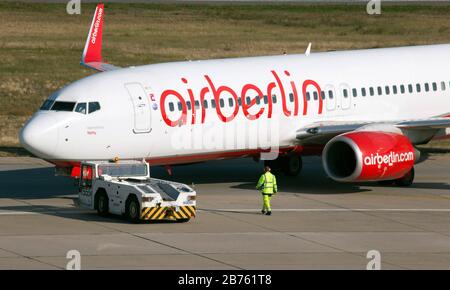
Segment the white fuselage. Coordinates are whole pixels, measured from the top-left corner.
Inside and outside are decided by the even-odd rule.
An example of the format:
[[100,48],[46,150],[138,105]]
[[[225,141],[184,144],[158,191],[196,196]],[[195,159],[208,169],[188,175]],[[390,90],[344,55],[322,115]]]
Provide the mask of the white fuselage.
[[[360,121],[375,122],[427,118],[450,114],[450,45],[423,46],[317,53],[309,55],[289,55],[165,63],[128,68],[95,74],[68,85],[49,98],[54,101],[81,103],[98,102],[101,108],[93,113],[69,111],[41,110],[34,115],[21,132],[21,142],[26,148],[40,157],[55,162],[108,159],[116,157],[123,159],[145,158],[152,164],[174,164],[221,158],[252,155],[264,148],[287,148],[296,146],[295,131],[315,122],[338,121]],[[262,97],[258,104],[246,104],[248,96],[253,101],[258,94],[270,95],[277,100],[271,104],[269,97]],[[317,91],[316,83],[324,95]],[[217,104],[213,109],[212,99]],[[322,96],[322,112],[320,105]]]

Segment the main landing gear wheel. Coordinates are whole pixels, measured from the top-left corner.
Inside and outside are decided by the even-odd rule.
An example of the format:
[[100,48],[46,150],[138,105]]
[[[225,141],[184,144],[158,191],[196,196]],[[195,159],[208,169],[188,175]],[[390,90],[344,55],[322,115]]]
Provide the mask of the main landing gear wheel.
[[397,179],[394,181],[397,186],[404,187],[409,186],[413,183],[415,175],[414,167],[412,167],[410,171],[404,176],[401,178]]
[[272,170],[273,173],[278,174],[276,173],[282,172],[286,175],[291,176],[297,176],[300,172],[302,168],[302,161],[301,156],[292,154],[292,155],[283,156],[279,156],[277,159],[264,161],[264,166],[269,166]]
[[97,211],[100,216],[107,216],[109,213],[109,201],[106,192],[102,191],[101,191],[97,193]]
[[288,176],[297,176],[300,172],[302,168],[302,160],[300,156],[296,155],[290,155],[283,157],[281,161],[281,167],[284,174]]
[[140,220],[140,206],[137,198],[133,195],[127,199],[126,206],[126,212],[125,214],[129,221],[133,223],[138,223]]

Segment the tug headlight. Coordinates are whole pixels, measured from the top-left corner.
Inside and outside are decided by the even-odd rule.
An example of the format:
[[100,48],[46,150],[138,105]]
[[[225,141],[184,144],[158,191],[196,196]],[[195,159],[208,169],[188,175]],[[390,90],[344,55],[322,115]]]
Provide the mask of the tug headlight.
[[142,202],[150,202],[154,200],[154,197],[142,197]]

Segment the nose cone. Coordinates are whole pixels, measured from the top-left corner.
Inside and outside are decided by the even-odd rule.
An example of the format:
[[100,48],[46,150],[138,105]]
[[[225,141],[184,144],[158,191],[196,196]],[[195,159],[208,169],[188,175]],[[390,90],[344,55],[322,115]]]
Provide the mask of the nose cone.
[[22,129],[19,135],[20,142],[24,148],[32,153],[37,156],[43,158],[51,158],[56,150],[58,139],[58,130],[55,118],[48,114],[38,114],[28,121]]

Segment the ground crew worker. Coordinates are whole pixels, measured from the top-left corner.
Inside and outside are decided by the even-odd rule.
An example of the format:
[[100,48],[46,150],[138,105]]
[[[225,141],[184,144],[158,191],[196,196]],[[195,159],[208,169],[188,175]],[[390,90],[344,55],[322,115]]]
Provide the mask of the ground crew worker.
[[267,215],[271,215],[271,207],[270,202],[272,195],[273,195],[277,193],[277,184],[275,175],[274,175],[270,172],[271,170],[269,166],[265,166],[264,170],[265,172],[260,178],[256,186],[257,189],[260,190],[263,196],[263,207],[261,213]]

